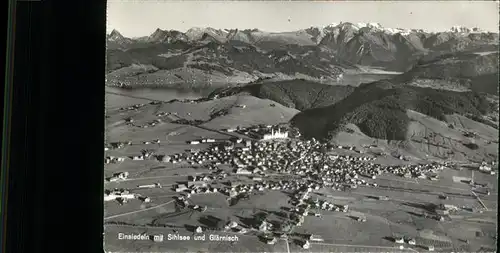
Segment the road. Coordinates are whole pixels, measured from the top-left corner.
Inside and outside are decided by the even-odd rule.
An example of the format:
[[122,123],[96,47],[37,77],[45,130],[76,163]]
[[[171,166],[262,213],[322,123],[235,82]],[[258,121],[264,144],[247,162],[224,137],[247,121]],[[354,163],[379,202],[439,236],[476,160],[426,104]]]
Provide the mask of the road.
[[223,135],[228,136],[234,138],[238,138],[251,140],[258,141],[257,139],[242,135],[238,135],[230,134],[230,133],[215,129],[214,129],[199,125],[192,125],[190,126],[196,127],[200,129],[201,129],[214,132]]
[[[372,245],[361,245],[345,244],[341,244],[323,243],[311,243],[311,245],[321,245],[332,246],[351,247],[355,247],[370,248],[389,249],[396,250],[400,251],[399,247],[380,246]],[[409,248],[404,248],[406,249],[414,252],[418,252],[419,251]]]
[[437,185],[438,184],[427,184],[422,182],[418,182],[416,178],[415,181],[394,179],[392,178],[378,178],[381,180],[394,181],[406,183],[417,184],[425,186],[448,189],[452,190],[463,191],[469,191],[469,189],[463,188],[450,187]]
[[114,218],[128,215],[138,213],[155,209],[169,204],[175,201],[176,200],[172,200],[165,203],[159,205],[144,209],[134,211],[126,213],[114,215],[107,217],[104,218],[104,220],[106,220]]
[[[396,191],[405,192],[410,192],[414,193],[415,192],[419,194],[435,195],[437,196],[443,194],[457,197],[468,198],[474,198],[474,196],[472,195],[467,195],[462,193],[444,192],[441,193],[437,192],[433,192],[420,189],[407,188],[401,187],[396,187],[384,185],[379,185],[378,187],[379,189]],[[464,193],[465,191],[469,192],[470,190],[465,189],[461,189]],[[427,186],[434,187],[440,187],[442,186],[429,185]],[[360,185],[362,186],[360,187],[372,187],[370,186]],[[407,182],[410,183],[416,184],[413,182]],[[460,189],[461,188],[454,188],[456,189]]]
[[471,192],[477,199],[483,207],[484,209],[488,211],[488,208],[487,207],[477,194],[472,190],[471,191]]
[[168,178],[185,177],[190,176],[203,174],[205,172],[196,172],[198,173],[185,174],[181,175],[163,176],[148,177],[134,178],[128,178],[124,180],[120,181],[121,182],[137,181],[140,180],[158,179],[161,178]]
[[287,252],[288,253],[290,253],[290,250],[288,238],[284,239],[286,244]]
[[[150,177],[132,178],[128,178],[124,180],[110,182],[106,181],[105,184],[111,184],[115,183],[117,184],[127,182],[136,181],[147,180],[165,178],[171,178],[184,177],[198,175],[206,173],[204,172],[198,172],[194,173],[180,175],[168,176],[160,176]],[[169,184],[171,185],[162,185],[162,187],[165,186],[171,186],[174,184]]]

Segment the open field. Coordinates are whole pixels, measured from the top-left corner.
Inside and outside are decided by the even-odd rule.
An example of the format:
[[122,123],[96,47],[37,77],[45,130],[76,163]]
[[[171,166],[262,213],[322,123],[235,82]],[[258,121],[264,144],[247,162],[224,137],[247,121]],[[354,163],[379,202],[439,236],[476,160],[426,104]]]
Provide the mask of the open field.
[[[312,245],[310,252],[341,252],[347,250],[372,252],[376,249],[382,252],[400,252],[393,243],[383,238],[384,236],[403,235],[418,238],[418,242],[425,244],[442,245],[443,250],[461,245],[459,239],[470,239],[469,249],[474,249],[474,244],[482,244],[493,245],[492,239],[479,238],[475,237],[475,231],[481,231],[487,233],[495,232],[496,222],[496,213],[492,212],[477,214],[462,212],[452,221],[441,222],[417,216],[422,212],[418,207],[411,206],[412,203],[439,203],[438,197],[434,192],[428,193],[411,193],[389,190],[360,187],[352,192],[331,192],[328,198],[336,204],[349,204],[351,211],[347,213],[322,211],[322,217],[314,217],[306,218],[304,225],[294,230],[299,233],[309,233],[321,235],[325,239],[324,245],[317,244]],[[192,202],[201,205],[208,205],[208,210],[202,214],[196,212],[188,213],[181,213],[178,217],[172,204],[155,209],[115,218],[111,220],[137,224],[148,224],[154,221],[160,224],[166,224],[175,226],[176,230],[188,232],[184,225],[203,226],[199,219],[206,216],[212,216],[225,220],[240,220],[250,216],[258,210],[279,211],[281,206],[287,206],[287,195],[277,191],[270,191],[259,195],[254,195],[247,201],[238,203],[234,206],[228,206],[224,196],[220,194],[208,194],[193,196]],[[256,236],[240,236],[241,240],[231,247],[231,251],[242,252],[248,250],[252,252],[263,250],[270,252],[283,252],[283,244],[271,246],[256,241]],[[221,250],[226,243],[219,243],[215,246],[207,242],[201,243],[192,241],[188,244],[184,243],[182,247],[189,251],[202,250],[216,250],[208,247],[216,247]],[[396,181],[376,179],[380,186],[402,186],[408,189],[433,189],[416,183],[403,183]],[[481,207],[474,198],[457,196],[450,198],[445,202],[459,206],[463,205]],[[159,246],[163,250],[167,249],[157,243],[149,241],[132,244],[134,248],[130,248],[120,241],[120,247],[124,246],[128,249],[152,250]],[[119,214],[147,208],[132,202],[123,206],[119,206],[109,203],[107,210],[120,208]],[[154,205],[160,204],[159,198],[155,198],[154,191],[161,190],[162,194],[168,194],[168,189],[150,189],[148,195],[152,197]],[[384,201],[371,199],[366,196],[381,195],[388,196],[390,200]],[[367,221],[363,224],[349,217],[365,216]],[[291,252],[307,252],[292,243]],[[111,226],[106,230],[108,236],[116,236],[117,230],[112,230]],[[130,232],[135,230],[122,227],[119,232]],[[424,230],[443,235],[437,237]],[[476,222],[490,219],[490,223],[482,223]],[[176,245],[171,248],[179,247],[176,242],[168,245]],[[107,241],[108,245],[113,245],[113,240]],[[373,245],[370,251],[366,245]],[[360,247],[341,245],[361,245]],[[161,202],[167,202],[168,197]],[[442,189],[437,187],[436,192]]]

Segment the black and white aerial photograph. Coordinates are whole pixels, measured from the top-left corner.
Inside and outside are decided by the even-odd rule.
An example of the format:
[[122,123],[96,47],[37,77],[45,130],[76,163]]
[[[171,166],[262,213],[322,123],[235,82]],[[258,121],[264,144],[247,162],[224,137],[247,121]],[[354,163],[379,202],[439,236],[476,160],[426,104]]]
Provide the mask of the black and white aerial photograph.
[[140,1],[108,0],[106,47],[104,205],[104,248],[106,252],[277,252],[282,253],[329,252],[497,252],[499,100],[499,3],[494,1],[375,1]]

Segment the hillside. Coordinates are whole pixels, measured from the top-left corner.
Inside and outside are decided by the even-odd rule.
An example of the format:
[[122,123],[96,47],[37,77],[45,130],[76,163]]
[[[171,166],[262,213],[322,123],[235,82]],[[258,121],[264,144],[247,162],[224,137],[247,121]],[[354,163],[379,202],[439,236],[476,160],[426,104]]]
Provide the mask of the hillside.
[[[430,159],[442,159],[460,161],[494,161],[498,159],[498,143],[492,140],[498,140],[498,130],[494,128],[489,127],[456,114],[446,116],[446,121],[440,121],[423,114],[408,109],[407,114],[409,121],[406,140],[389,140],[374,138],[366,135],[356,125],[348,124],[344,128],[349,131],[338,132],[332,139],[337,145],[348,146],[353,146],[368,153],[379,154],[398,157],[400,155],[410,159],[427,161]],[[476,136],[467,136],[463,133],[470,132],[472,128],[478,135]],[[472,149],[467,146],[471,143],[478,145],[478,149]],[[450,125],[455,126],[450,129]]]
[[[456,89],[462,89],[493,94],[498,94],[498,64],[499,56],[498,52],[462,52],[464,53],[446,54],[429,61],[422,61],[406,74],[412,78],[445,80],[455,83]],[[436,88],[438,86],[432,85]]]
[[[252,96],[238,95],[215,100],[208,100],[193,102],[174,101],[157,104],[146,104],[138,109],[129,111],[124,111],[117,108],[108,110],[107,115],[107,124],[108,128],[107,133],[109,139],[120,139],[124,132],[128,133],[127,137],[133,141],[139,139],[145,135],[154,138],[169,132],[169,143],[174,145],[163,145],[161,149],[170,149],[175,148],[175,144],[182,143],[190,139],[189,134],[195,132],[206,137],[216,135],[220,136],[220,130],[229,128],[246,127],[262,124],[276,124],[288,122],[298,111],[294,109],[279,105],[272,107],[268,106],[272,101],[261,99]],[[147,125],[156,120],[162,121],[153,127],[143,128],[139,132],[134,129],[142,126]],[[126,124],[125,119],[129,117],[135,120],[132,125]],[[166,115],[159,117],[159,112],[166,112]],[[137,152],[140,152],[140,148],[132,146],[131,149],[138,149]],[[187,122],[196,122],[199,124],[190,124]],[[240,106],[245,104],[245,109]]]
[[[343,69],[335,64],[334,60],[294,54],[286,50],[273,50],[266,52],[247,44],[237,43],[221,44],[213,41],[200,45],[195,45],[180,41],[169,44],[158,44],[145,48],[135,48],[124,51],[118,50],[108,50],[107,73],[111,80],[137,86],[156,86],[160,84],[165,85],[183,83],[192,83],[197,79],[207,83],[217,83],[218,76],[228,78],[219,82],[230,83],[229,79],[242,79],[238,83],[246,83],[264,77],[276,77],[280,79],[293,79],[300,77],[316,80],[335,80],[339,74],[343,73]],[[147,72],[130,74],[122,70],[133,65],[150,65],[156,70]],[[169,77],[169,73],[182,71],[197,71],[198,78],[193,77],[173,79]],[[165,79],[156,80],[155,84],[150,82],[151,76],[161,77],[161,73]]]
[[363,133],[370,137],[391,140],[406,140],[407,133],[410,120],[407,115],[407,110],[412,110],[442,121],[446,119],[446,115],[454,114],[467,115],[480,117],[493,109],[493,105],[482,95],[472,92],[460,92],[408,86],[389,88],[381,88],[376,86],[359,87],[348,96],[336,104],[326,107],[307,110],[297,115],[292,120],[292,124],[299,128],[304,136],[319,138],[329,138],[342,129],[348,123],[358,126]]
[[362,84],[361,86],[375,86],[389,88],[403,86],[412,86],[454,91],[469,91],[482,92],[494,95],[498,95],[498,52],[481,52],[470,51],[466,52],[449,53],[440,55],[433,58],[422,59],[408,71],[390,80]]
[[279,104],[302,111],[307,109],[323,107],[337,103],[349,95],[355,88],[351,86],[330,85],[304,80],[297,80],[270,82],[257,82],[243,86],[233,87],[216,91],[212,93],[209,97],[222,97],[231,96],[237,94],[248,94],[259,98],[271,100]]
[[298,114],[291,120],[291,124],[300,130],[304,136],[329,140],[345,144],[368,145],[375,142],[384,144],[384,149],[389,153],[396,150],[410,156],[422,158],[430,154],[435,157],[452,157],[456,159],[495,159],[498,147],[494,144],[498,137],[498,53],[485,51],[469,51],[442,54],[419,60],[412,69],[393,78],[363,84],[355,88],[348,96],[333,105],[306,110]]

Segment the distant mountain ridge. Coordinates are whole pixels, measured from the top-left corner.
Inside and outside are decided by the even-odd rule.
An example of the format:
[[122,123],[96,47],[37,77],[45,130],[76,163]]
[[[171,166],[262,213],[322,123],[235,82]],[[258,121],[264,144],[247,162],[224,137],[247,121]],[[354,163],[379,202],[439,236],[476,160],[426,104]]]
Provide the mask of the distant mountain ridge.
[[[420,29],[386,28],[377,23],[358,23],[343,22],[336,24],[332,24],[322,27],[311,27],[295,31],[285,32],[267,32],[256,29],[217,29],[209,27],[195,27],[188,30],[184,33],[176,30],[163,30],[159,28],[146,38],[148,42],[157,43],[163,43],[177,40],[188,41],[199,41],[205,36],[209,36],[223,43],[233,40],[241,41],[246,43],[257,44],[271,41],[288,44],[307,45],[311,45],[326,44],[332,40],[332,36],[325,41],[322,40],[328,35],[333,35],[335,41],[347,43],[357,34],[383,34],[390,37],[400,38],[401,36],[411,41],[418,38],[425,41],[422,46],[425,44],[425,48],[431,49],[449,40],[455,39],[460,37],[475,40],[480,39],[492,42],[496,39],[498,40],[498,33],[486,32],[478,28],[470,28],[458,26],[454,26],[447,31],[437,32],[432,32]],[[118,32],[114,29],[110,35]],[[119,35],[124,39],[130,39]],[[418,43],[413,46],[419,47]],[[142,39],[136,39],[138,42]]]
[[[257,29],[219,29],[208,27],[195,27],[188,29],[185,33],[174,30],[164,30],[157,28],[153,34],[161,32],[167,33],[170,32],[174,32],[186,34],[191,40],[199,39],[204,33],[215,34],[228,38],[233,36],[239,32],[248,34],[253,33],[259,33],[278,34],[293,33],[302,31],[321,30],[326,32],[336,29],[341,29],[350,28],[355,30],[384,32],[388,34],[398,34],[407,35],[411,33],[421,33],[434,34],[451,32],[452,33],[474,33],[478,34],[485,33],[493,33],[488,31],[485,31],[477,27],[452,26],[450,29],[442,31],[428,31],[424,29],[416,29],[390,28],[384,27],[379,23],[361,23],[342,22],[338,23],[334,23],[321,27],[310,27],[302,30],[283,32],[274,32],[264,31]],[[110,34],[118,32],[115,28]]]
[[150,36],[133,39],[122,36],[118,31],[114,30],[107,36],[108,57],[107,70],[113,83],[154,85],[158,86],[170,84],[195,83],[245,83],[269,76],[279,79],[305,78],[311,80],[335,80],[347,69],[356,70],[358,65],[384,69],[389,71],[404,72],[413,68],[419,60],[462,51],[498,51],[498,33],[484,32],[477,28],[453,27],[448,31],[438,32],[430,32],[420,29],[385,28],[376,23],[355,23],[344,22],[320,27],[313,27],[291,32],[266,32],[256,29],[232,29],[192,28],[185,32],[157,29]]

